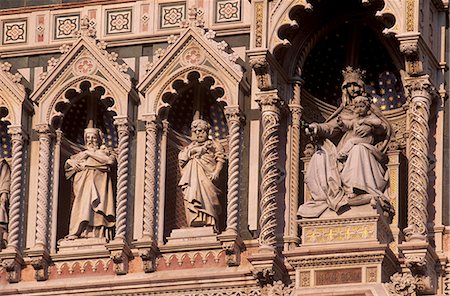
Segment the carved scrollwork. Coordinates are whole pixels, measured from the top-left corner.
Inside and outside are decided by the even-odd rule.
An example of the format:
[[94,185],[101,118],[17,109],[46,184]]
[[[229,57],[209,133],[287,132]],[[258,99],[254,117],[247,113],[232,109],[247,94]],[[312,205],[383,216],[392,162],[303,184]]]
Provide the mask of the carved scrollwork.
[[396,273],[390,277],[391,283],[386,284],[386,286],[391,295],[396,296],[417,296],[417,287],[418,283],[415,277],[408,273]]

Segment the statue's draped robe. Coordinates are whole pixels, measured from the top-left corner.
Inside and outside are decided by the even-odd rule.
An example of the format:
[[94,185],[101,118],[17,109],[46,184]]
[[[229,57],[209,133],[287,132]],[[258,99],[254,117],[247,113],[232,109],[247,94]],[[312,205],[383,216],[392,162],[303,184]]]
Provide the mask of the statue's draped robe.
[[11,171],[8,163],[6,159],[0,159],[0,227],[3,227],[6,231],[9,219],[8,218],[9,199],[11,179]]
[[[75,197],[72,207],[69,230],[69,236],[73,235],[80,236],[86,227],[93,227],[99,229],[103,228],[104,230],[111,231],[115,224],[115,204],[114,200],[113,187],[110,170],[112,165],[105,162],[101,162],[88,156],[85,160],[83,156],[85,150],[68,159],[65,166],[67,178],[73,177],[73,192]],[[73,165],[77,162],[83,169],[78,172],[74,172]],[[106,150],[97,149],[95,153],[109,154]]]
[[[215,225],[221,210],[221,206],[219,200],[220,191],[211,180],[211,175],[214,171],[218,161],[224,162],[224,158],[223,147],[218,143],[212,140],[208,140],[203,143],[193,142],[181,151],[178,158],[181,166],[181,178],[178,185],[182,188],[185,202],[187,222],[189,226],[211,225]],[[202,153],[192,151],[203,146],[207,150]]]
[[[311,200],[306,202],[299,208],[298,215],[309,218],[318,217],[328,208],[334,211],[338,211],[342,207],[349,204],[349,195],[356,193],[357,194],[365,192],[370,196],[377,196],[382,197],[387,183],[387,179],[385,175],[385,170],[380,162],[384,155],[371,143],[364,143],[364,141],[354,141],[356,135],[353,129],[356,115],[351,112],[348,108],[343,108],[340,113],[341,123],[339,123],[336,117],[322,124],[319,124],[318,133],[320,137],[327,138],[314,154],[311,159],[305,176],[305,180],[311,196]],[[338,152],[344,147],[353,141],[353,146],[349,151],[347,160],[342,164],[337,160]],[[344,133],[336,147],[328,138],[338,135],[343,132]],[[387,126],[383,123],[372,131],[376,133],[384,133]]]

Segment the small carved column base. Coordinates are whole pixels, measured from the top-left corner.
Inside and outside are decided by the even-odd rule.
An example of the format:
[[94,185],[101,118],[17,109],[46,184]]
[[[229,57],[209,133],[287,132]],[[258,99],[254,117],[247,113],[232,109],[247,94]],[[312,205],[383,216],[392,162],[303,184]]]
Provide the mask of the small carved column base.
[[279,280],[283,280],[283,275],[286,274],[285,267],[284,263],[276,249],[268,248],[264,248],[260,247],[256,253],[249,256],[248,259],[253,267],[252,273],[257,280],[260,285],[263,286],[270,285]]
[[[411,278],[411,275],[414,279],[411,285],[415,287],[414,289],[417,294],[435,294],[437,286],[437,272],[436,267],[439,260],[437,255],[432,247],[427,242],[404,242],[398,246],[405,260],[402,266],[403,272],[396,276],[398,278]],[[395,276],[395,274],[391,279],[395,285]]]
[[139,256],[141,257],[143,264],[143,268],[144,272],[148,273],[156,271],[156,259],[159,252],[158,251],[155,241],[149,238],[142,238],[133,245],[137,248],[138,248],[139,252]]
[[219,235],[218,238],[222,244],[222,248],[224,249],[226,257],[226,262],[228,266],[238,266],[240,263],[240,258],[241,252],[244,247],[243,242],[239,235],[238,235],[232,231],[226,231]]
[[124,240],[120,239],[116,239],[111,241],[107,244],[107,248],[110,253],[110,256],[113,261],[114,265],[114,270],[117,275],[124,275],[128,273],[128,265],[129,261],[133,258],[131,251],[128,245]]
[[10,248],[3,250],[0,254],[0,260],[3,266],[7,272],[8,274],[8,278],[7,278],[9,283],[17,283],[20,281],[21,277],[21,271],[23,266],[25,265],[21,255],[20,255],[18,251],[13,248],[9,249]]
[[35,271],[35,279],[38,281],[44,281],[48,279],[48,268],[50,260],[50,258],[47,250],[43,248],[39,247],[37,247],[27,251],[28,258],[29,256],[31,260],[31,265],[32,265]]

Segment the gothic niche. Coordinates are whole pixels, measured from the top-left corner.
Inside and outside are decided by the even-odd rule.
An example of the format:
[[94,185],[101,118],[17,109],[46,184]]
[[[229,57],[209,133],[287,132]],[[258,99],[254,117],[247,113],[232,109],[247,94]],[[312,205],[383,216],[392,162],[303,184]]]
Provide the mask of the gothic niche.
[[[9,206],[11,177],[11,141],[10,136],[8,133],[8,128],[9,122],[0,121],[0,249],[6,248],[8,242]],[[0,111],[0,118],[4,118],[8,113],[7,108],[1,106]]]
[[90,82],[85,81],[80,84],[80,93],[71,88],[64,93],[68,103],[61,103],[55,107],[64,116],[54,119],[52,124],[56,131],[60,131],[59,191],[58,208],[57,238],[60,249],[72,244],[81,239],[88,240],[93,243],[104,243],[114,237],[115,223],[116,161],[117,133],[113,121],[115,113],[108,110],[113,104],[113,98],[102,98],[106,91],[101,87],[91,88]]
[[206,226],[215,233],[224,231],[226,214],[226,178],[227,166],[225,154],[228,149],[226,138],[228,134],[228,130],[222,106],[217,100],[223,96],[224,92],[222,88],[214,86],[216,81],[211,77],[206,77],[201,80],[198,72],[190,72],[187,77],[187,82],[178,79],[171,85],[177,92],[173,94],[165,93],[162,99],[171,106],[167,116],[169,125],[167,146],[166,181],[166,192],[164,237],[170,236],[172,230],[184,228]]

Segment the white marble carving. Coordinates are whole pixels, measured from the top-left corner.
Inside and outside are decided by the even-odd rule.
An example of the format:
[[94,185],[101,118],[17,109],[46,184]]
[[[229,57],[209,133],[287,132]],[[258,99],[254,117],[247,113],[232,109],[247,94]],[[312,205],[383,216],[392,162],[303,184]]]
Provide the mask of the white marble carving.
[[115,157],[106,146],[100,144],[102,139],[100,130],[95,128],[87,128],[85,131],[85,144],[87,149],[74,155],[65,163],[66,178],[73,178],[73,191],[75,196],[71,212],[69,232],[67,239],[86,238],[90,237],[111,239],[113,230],[115,223],[115,214],[114,195],[111,174],[111,168],[116,162]]
[[[318,217],[328,208],[337,212],[344,210],[353,205],[360,205],[380,201],[382,206],[389,211],[391,207],[389,200],[383,193],[387,184],[383,163],[385,159],[384,151],[388,142],[390,133],[390,124],[375,105],[371,104],[371,99],[365,96],[364,85],[362,80],[364,73],[358,69],[348,68],[343,72],[344,76],[342,100],[341,106],[323,123],[312,123],[305,131],[316,139],[318,148],[312,157],[305,178],[312,199],[299,207],[298,216],[309,218]],[[330,140],[337,136],[339,140],[337,146]]]
[[7,159],[3,158],[0,161],[0,249],[6,246],[8,230],[9,216],[8,214],[9,208],[10,186],[11,182],[11,171],[9,163]]
[[214,183],[217,180],[225,162],[225,158],[223,146],[219,142],[215,140],[208,139],[208,135],[210,126],[206,121],[199,119],[193,121],[191,125],[192,135],[192,142],[180,152],[178,157],[182,175],[178,185],[182,188],[184,196],[187,221],[189,226],[216,226],[219,214],[221,213],[221,206],[219,200],[220,191]]

